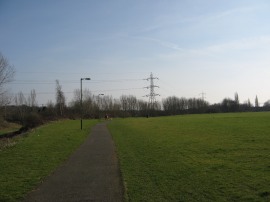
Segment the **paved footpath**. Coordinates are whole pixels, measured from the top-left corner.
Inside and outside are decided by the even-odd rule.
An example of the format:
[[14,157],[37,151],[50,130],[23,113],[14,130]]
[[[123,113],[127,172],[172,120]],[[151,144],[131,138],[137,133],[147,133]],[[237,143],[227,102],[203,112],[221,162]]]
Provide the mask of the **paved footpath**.
[[36,190],[32,192],[26,197],[25,201],[30,202],[75,202],[90,201],[119,202],[123,201],[123,187],[120,175],[120,172],[113,141],[105,123],[98,124],[92,129],[91,134],[75,153],[61,166],[39,186]]

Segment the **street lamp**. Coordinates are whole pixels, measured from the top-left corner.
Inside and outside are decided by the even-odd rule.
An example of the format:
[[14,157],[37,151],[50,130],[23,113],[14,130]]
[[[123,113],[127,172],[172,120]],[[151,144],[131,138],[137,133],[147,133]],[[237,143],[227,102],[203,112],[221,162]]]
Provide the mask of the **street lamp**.
[[82,80],[90,80],[90,78],[82,78],[80,79],[81,89],[81,131],[82,129],[82,125],[83,113],[82,100]]

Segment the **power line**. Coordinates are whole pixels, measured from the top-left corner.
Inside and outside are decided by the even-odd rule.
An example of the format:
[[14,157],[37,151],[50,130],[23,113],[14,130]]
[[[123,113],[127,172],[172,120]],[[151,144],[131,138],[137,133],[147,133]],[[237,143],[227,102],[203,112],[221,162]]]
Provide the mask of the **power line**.
[[175,92],[175,90],[171,90],[175,88],[176,87],[172,85],[167,82],[166,83],[163,79],[159,79],[160,83],[161,82],[168,87],[169,88],[167,88],[163,86],[162,85],[162,90],[164,90],[168,93],[173,95],[177,94]]
[[[55,84],[55,79],[54,81],[50,80],[14,80],[11,84],[43,84]],[[120,82],[118,83],[124,82],[141,81],[144,79],[116,79],[114,80],[91,80],[91,83],[114,83]],[[61,83],[67,83],[72,84],[72,83],[76,84],[81,82],[80,81],[74,80],[60,80]]]
[[140,90],[144,88],[127,88],[125,89],[114,89],[106,90],[102,90],[90,91],[93,92],[106,92],[119,91],[135,90]]
[[[43,74],[66,75],[89,75],[93,73],[91,72],[79,72],[61,71],[17,71],[17,73],[22,74],[40,74],[45,75]],[[143,74],[147,72],[143,71],[129,71],[125,72],[121,71],[115,71],[111,72],[96,72],[95,75],[119,75],[120,73],[123,74]],[[50,67],[47,68],[50,69]]]
[[[123,88],[121,89],[109,89],[101,90],[89,91],[92,92],[107,92],[120,91],[135,90],[140,90],[144,88]],[[55,94],[55,92],[36,92],[37,95],[46,94]],[[75,92],[74,91],[72,92],[63,92],[63,93],[67,94],[71,94]],[[30,93],[22,93],[25,95],[30,95]],[[14,95],[16,95],[16,93],[11,93]]]

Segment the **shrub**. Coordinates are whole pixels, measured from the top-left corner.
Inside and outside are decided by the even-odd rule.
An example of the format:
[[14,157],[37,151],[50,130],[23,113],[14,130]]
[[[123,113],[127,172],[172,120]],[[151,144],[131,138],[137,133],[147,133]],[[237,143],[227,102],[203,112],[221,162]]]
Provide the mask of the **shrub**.
[[33,128],[43,124],[43,121],[40,115],[34,112],[32,112],[27,115],[26,116],[24,121],[23,126],[27,128]]

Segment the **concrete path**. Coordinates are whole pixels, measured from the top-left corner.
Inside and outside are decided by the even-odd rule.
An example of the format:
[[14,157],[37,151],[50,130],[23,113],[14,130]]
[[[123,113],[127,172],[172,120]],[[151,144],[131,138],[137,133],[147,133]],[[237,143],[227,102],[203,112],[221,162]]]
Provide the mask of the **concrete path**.
[[120,175],[119,166],[117,160],[113,141],[105,123],[98,124],[92,129],[91,134],[81,146],[69,159],[65,164],[60,167],[39,186],[36,190],[32,192],[26,197],[25,201],[30,202],[36,201],[37,202],[71,202],[94,201],[110,201],[119,202],[123,201],[123,187]]

